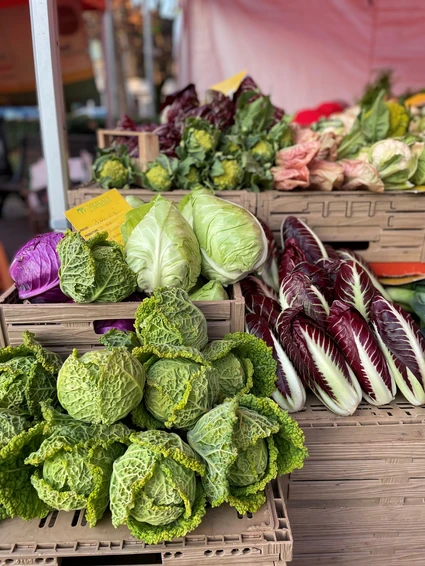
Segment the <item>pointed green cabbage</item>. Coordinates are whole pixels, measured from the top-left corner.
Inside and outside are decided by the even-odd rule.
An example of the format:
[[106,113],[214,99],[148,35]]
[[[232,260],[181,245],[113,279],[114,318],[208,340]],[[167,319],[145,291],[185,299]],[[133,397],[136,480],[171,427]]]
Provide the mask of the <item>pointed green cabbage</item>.
[[209,282],[196,289],[191,291],[189,296],[192,301],[217,301],[228,300],[229,296],[219,281],[209,281]]
[[123,418],[140,403],[143,396],[143,390],[145,382],[145,372],[140,363],[123,347],[90,351],[79,357],[76,348],[65,361],[59,373],[57,384],[58,397],[61,404],[74,419],[90,423],[99,423],[110,425]]
[[200,524],[205,512],[205,495],[195,474],[204,474],[205,470],[190,447],[177,434],[160,431],[147,431],[140,433],[133,433],[130,438],[131,444],[125,453],[114,463],[110,489],[112,520],[115,527],[126,523],[132,535],[148,544],[154,544],[183,536]]
[[252,272],[259,270],[266,260],[268,251],[267,238],[258,220],[248,211],[242,207],[214,196],[211,191],[201,187],[193,190],[191,194],[180,201],[179,208],[184,216],[192,227],[200,246],[202,262],[202,273],[207,279],[220,281],[223,285],[233,284]]
[[128,264],[130,268],[136,275],[138,289],[142,291],[152,292],[159,287],[165,286],[178,287],[188,291],[195,285],[200,272],[201,257],[198,242],[191,228],[172,202],[158,195],[149,203],[129,211],[126,216],[126,220],[121,229],[125,245],[125,251]]

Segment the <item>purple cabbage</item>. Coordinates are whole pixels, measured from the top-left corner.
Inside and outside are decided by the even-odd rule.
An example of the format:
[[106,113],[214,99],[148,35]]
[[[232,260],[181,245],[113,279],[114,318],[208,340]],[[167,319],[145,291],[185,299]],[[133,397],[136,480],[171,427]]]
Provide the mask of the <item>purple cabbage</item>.
[[16,285],[20,299],[27,299],[43,293],[59,285],[59,277],[58,272],[60,265],[60,261],[56,249],[57,244],[63,237],[63,233],[55,232],[50,232],[35,237],[19,249],[10,267],[10,274]]
[[113,329],[124,331],[134,331],[134,320],[126,319],[119,319],[117,320],[100,320],[94,321],[94,329],[96,334],[104,334]]
[[59,285],[58,285],[40,294],[30,298],[29,301],[33,304],[56,303],[74,303],[73,299],[65,295],[61,290]]

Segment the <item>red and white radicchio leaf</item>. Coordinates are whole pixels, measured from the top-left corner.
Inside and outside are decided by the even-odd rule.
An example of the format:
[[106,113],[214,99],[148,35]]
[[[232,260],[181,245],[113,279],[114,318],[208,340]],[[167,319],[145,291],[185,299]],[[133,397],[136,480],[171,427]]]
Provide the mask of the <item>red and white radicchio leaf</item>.
[[376,332],[380,337],[385,345],[400,363],[407,367],[413,375],[424,387],[425,383],[425,341],[418,327],[410,315],[397,305],[388,301],[381,296],[377,295],[372,302],[371,307],[371,318],[376,328]]
[[312,284],[309,278],[304,273],[294,272],[282,281],[279,294],[280,303],[282,310],[293,308],[301,308],[305,314],[319,324],[325,327],[330,310],[329,304],[324,296],[318,288]]
[[245,307],[247,312],[254,314],[266,320],[271,328],[276,328],[277,322],[281,312],[280,304],[272,299],[261,295],[251,295],[245,298]]
[[285,242],[285,246],[283,252],[279,269],[279,280],[281,281],[295,269],[298,264],[302,263],[308,263],[306,257],[304,253],[299,247],[295,239],[291,238]]
[[388,348],[384,342],[379,332],[377,325],[372,321],[372,328],[375,334],[378,343],[384,355],[391,375],[400,391],[409,403],[415,406],[420,406],[425,404],[425,391],[422,379],[417,379],[410,369],[405,366]]
[[353,372],[347,363],[341,350],[328,334],[311,320],[301,314],[300,309],[294,308],[283,312],[279,321],[280,338],[287,348],[288,354],[296,368],[303,377],[304,381],[329,410],[341,416],[347,416],[354,413],[362,397],[362,392],[359,384]]
[[[328,303],[332,303],[334,296],[334,283],[325,268],[321,266],[320,261],[314,265],[307,262],[301,262],[294,268],[293,273],[297,272],[303,273],[308,277],[312,284],[318,288],[323,294],[328,302]],[[326,259],[327,263],[328,262],[333,260]]]
[[379,282],[375,274],[367,262],[360,256],[353,251],[348,249],[341,249],[336,251],[340,258],[346,261],[354,261],[358,263],[366,272],[369,276],[373,285],[379,293],[383,296],[388,300],[392,300],[388,294],[383,286]]
[[336,278],[335,289],[335,298],[354,308],[368,321],[369,319],[371,302],[376,292],[375,288],[372,283],[370,277],[361,265],[355,261],[346,261],[341,267]]
[[299,411],[304,407],[306,396],[304,385],[279,340],[269,326],[266,320],[254,314],[248,314],[246,317],[246,331],[263,340],[272,350],[273,357],[277,364],[277,374],[276,389],[272,396],[278,405],[289,412],[295,412]]
[[304,222],[293,216],[288,216],[282,224],[281,233],[282,249],[285,251],[286,241],[292,238],[295,240],[299,248],[304,252],[307,261],[314,263],[321,258],[327,258],[328,254],[324,245],[316,234]]
[[259,278],[251,275],[244,279],[240,282],[242,293],[245,298],[251,295],[262,295],[271,298],[276,301],[278,300],[278,294],[270,287]]
[[356,311],[349,306],[336,300],[332,305],[328,321],[328,330],[341,349],[360,384],[363,391],[363,398],[371,404],[379,406],[387,404],[394,399],[397,388],[387,365],[385,357],[373,333],[364,318]]
[[266,284],[277,292],[279,291],[279,255],[276,242],[272,232],[268,225],[266,225],[263,221],[259,220],[267,239],[268,251],[267,258],[259,273],[261,277]]

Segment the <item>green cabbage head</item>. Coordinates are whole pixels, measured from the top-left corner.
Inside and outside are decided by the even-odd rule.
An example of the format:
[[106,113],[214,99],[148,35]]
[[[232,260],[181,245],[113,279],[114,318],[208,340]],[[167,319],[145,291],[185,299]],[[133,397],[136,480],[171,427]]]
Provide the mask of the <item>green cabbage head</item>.
[[159,195],[149,203],[133,209],[127,213],[125,222],[122,226],[121,230],[125,244],[125,251],[128,264],[131,270],[136,274],[139,291],[153,292],[158,287],[166,286],[177,287],[188,290],[194,286],[200,273],[201,260],[199,246],[192,229],[173,203]]
[[31,476],[35,467],[25,463],[26,457],[40,446],[43,439],[44,423],[31,424],[25,417],[18,413],[0,409],[0,520],[10,517],[18,516],[26,520],[45,517],[51,508],[39,498],[31,483]]
[[183,215],[192,227],[200,246],[202,262],[202,273],[207,279],[220,281],[223,285],[232,284],[247,276],[251,272],[259,270],[267,258],[267,241],[264,231],[259,222],[251,213],[242,207],[214,196],[211,191],[203,188],[197,188],[189,195],[180,201],[179,207]]
[[37,467],[31,478],[31,482],[41,500],[52,508],[65,511],[86,509],[86,517],[90,526],[94,526],[102,516],[109,502],[109,485],[114,461],[123,454],[131,432],[122,422],[111,426],[101,425],[90,425],[76,421],[68,415],[61,414],[46,406],[43,411],[46,421],[43,432],[47,437],[41,444],[39,448],[27,457],[25,463]]
[[209,282],[199,287],[192,290],[189,296],[192,301],[217,301],[228,300],[229,297],[222,284],[218,281],[209,281]]
[[45,349],[34,340],[34,334],[24,330],[23,335],[23,344],[16,346],[8,346],[0,350],[0,410],[5,409],[15,411],[39,418],[41,417],[40,402],[50,399],[53,401],[57,399],[56,394],[56,378],[62,364],[59,356]]
[[241,513],[256,512],[265,501],[264,490],[268,482],[280,475],[286,474],[302,466],[307,453],[304,443],[304,434],[295,421],[273,401],[268,398],[259,398],[249,394],[225,401],[200,418],[192,430],[188,432],[187,437],[189,444],[202,459],[206,466],[206,474],[202,479],[207,498],[214,508],[226,501]]
[[150,344],[193,347],[200,350],[206,345],[208,340],[206,319],[204,315],[192,302],[184,289],[172,288],[158,288],[151,297],[144,299],[136,311],[135,324],[136,333],[142,345]]
[[107,240],[107,232],[99,233],[85,241],[78,232],[67,231],[64,238],[58,243],[57,250],[61,263],[59,271],[60,286],[63,293],[70,297],[77,303],[108,302],[119,302],[125,299],[135,290],[136,284],[135,276],[126,263],[122,246],[115,242]]
[[134,350],[134,355],[144,361],[147,371],[147,378],[143,403],[133,411],[132,416],[133,422],[141,428],[163,428],[190,429],[202,415],[206,413],[212,408],[218,397],[219,392],[217,374],[197,350],[180,346],[158,346],[148,345]]
[[90,423],[110,425],[128,415],[142,400],[145,381],[145,373],[141,364],[128,351],[125,347],[113,347],[85,353],[81,358],[75,349],[65,361],[59,373],[57,384],[58,397],[61,404],[74,419]]
[[110,489],[110,505],[114,527],[125,523],[133,535],[149,545],[183,536],[199,525],[205,512],[205,495],[195,474],[205,474],[204,466],[199,462],[191,449],[177,434],[154,430],[131,434],[131,444],[125,453],[114,463]]

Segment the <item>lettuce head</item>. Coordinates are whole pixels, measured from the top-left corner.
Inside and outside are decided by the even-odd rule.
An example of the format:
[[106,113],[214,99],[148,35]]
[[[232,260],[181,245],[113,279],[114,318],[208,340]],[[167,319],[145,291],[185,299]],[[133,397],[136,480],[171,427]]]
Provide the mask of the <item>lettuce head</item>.
[[201,187],[193,190],[191,194],[181,200],[179,204],[179,208],[186,219],[192,227],[200,246],[202,262],[201,272],[207,279],[220,281],[223,285],[233,284],[254,271],[258,271],[267,259],[268,248],[265,233],[258,220],[248,211],[242,207],[214,196],[212,192],[207,189]]
[[57,387],[59,401],[63,407],[74,419],[89,423],[110,425],[128,415],[142,400],[145,381],[145,373],[141,364],[128,351],[126,347],[111,347],[107,349],[90,351],[79,357],[78,351],[74,349],[72,353],[65,361],[59,373]]
[[206,502],[204,493],[197,476],[205,473],[205,469],[192,450],[177,434],[154,430],[144,432],[134,433],[130,436],[131,443],[124,455],[117,459],[114,464],[110,487],[110,505],[112,516],[112,522],[115,527],[126,523],[132,535],[148,544],[154,544],[183,536],[200,524],[205,513]]
[[128,266],[136,274],[138,290],[151,292],[160,287],[165,286],[178,287],[185,290],[189,290],[196,284],[201,268],[201,261],[199,245],[192,229],[172,202],[159,195],[149,203],[130,210],[126,216],[126,220],[121,229],[125,245],[125,250]]

